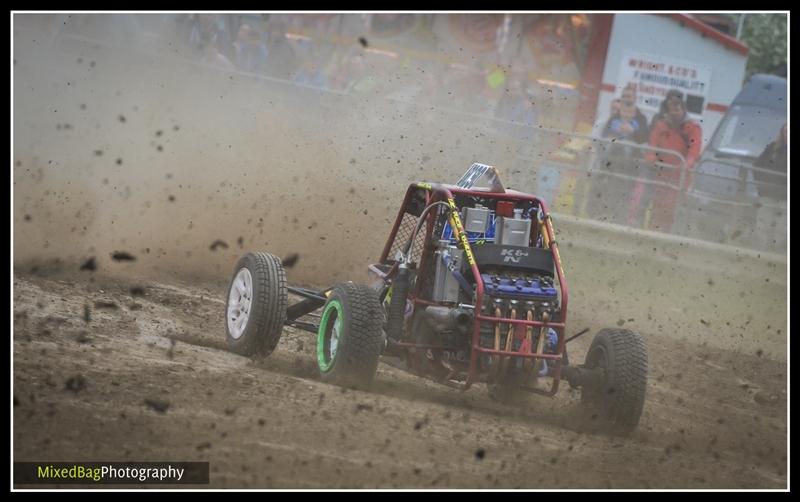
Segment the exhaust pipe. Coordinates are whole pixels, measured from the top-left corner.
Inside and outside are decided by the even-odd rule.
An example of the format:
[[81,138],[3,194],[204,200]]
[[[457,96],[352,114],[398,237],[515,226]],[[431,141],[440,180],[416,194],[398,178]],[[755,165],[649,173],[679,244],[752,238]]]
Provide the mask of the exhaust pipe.
[[472,313],[465,309],[434,306],[427,306],[420,316],[421,320],[419,327],[418,339],[425,341],[431,340],[430,335],[449,331],[454,332],[460,335],[466,335],[470,333],[472,326],[473,318]]

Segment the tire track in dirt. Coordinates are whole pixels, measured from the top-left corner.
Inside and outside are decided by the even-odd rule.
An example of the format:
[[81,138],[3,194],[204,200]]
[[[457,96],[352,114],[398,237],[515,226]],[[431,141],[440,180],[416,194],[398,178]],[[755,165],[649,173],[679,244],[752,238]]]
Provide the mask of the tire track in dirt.
[[[313,337],[288,327],[274,353],[266,359],[247,359],[218,347],[224,337],[222,292],[215,287],[152,284],[135,300],[142,308],[130,310],[129,284],[108,278],[106,284],[18,276],[15,281],[14,381],[14,460],[35,460],[45,453],[50,460],[210,460],[212,487],[373,487],[434,488],[438,487],[619,488],[779,488],[786,485],[785,394],[762,406],[753,399],[756,392],[772,389],[785,366],[764,359],[676,342],[669,338],[645,335],[652,355],[648,399],[640,428],[629,439],[588,432],[577,413],[579,394],[566,388],[553,400],[533,395],[523,406],[513,407],[490,401],[482,385],[462,394],[380,364],[375,388],[369,393],[333,387],[316,380]],[[90,324],[83,320],[83,304],[98,301],[115,302],[121,308],[93,310]],[[63,389],[66,381],[79,373],[87,384],[77,392]],[[162,414],[143,404],[147,398],[165,401],[170,405]],[[707,354],[681,366],[675,363],[686,352]],[[587,341],[580,339],[571,356],[581,360]],[[86,344],[75,340],[81,330],[91,340]],[[741,388],[734,375],[751,385],[754,389]]]

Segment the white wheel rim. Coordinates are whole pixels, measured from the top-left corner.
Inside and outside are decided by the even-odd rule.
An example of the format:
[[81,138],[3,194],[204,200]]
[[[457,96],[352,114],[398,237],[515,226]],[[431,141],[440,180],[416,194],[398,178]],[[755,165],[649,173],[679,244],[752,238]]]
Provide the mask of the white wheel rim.
[[251,308],[253,295],[252,278],[250,271],[246,268],[242,268],[235,277],[231,286],[228,300],[227,313],[227,323],[230,335],[234,339],[239,339],[246,328]]
[[337,316],[332,329],[330,343],[330,361],[333,361],[338,347],[341,325],[341,317]]

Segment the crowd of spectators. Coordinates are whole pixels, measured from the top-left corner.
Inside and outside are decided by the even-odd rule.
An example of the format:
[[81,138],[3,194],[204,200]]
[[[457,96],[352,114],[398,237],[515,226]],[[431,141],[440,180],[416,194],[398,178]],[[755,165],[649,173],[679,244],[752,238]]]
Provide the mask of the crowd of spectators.
[[419,99],[445,107],[516,123],[524,127],[501,126],[502,131],[518,139],[525,139],[525,127],[536,126],[538,117],[533,105],[536,92],[545,92],[523,74],[511,72],[509,68],[493,67],[477,61],[469,63],[410,57],[406,54],[372,49],[365,37],[351,44],[334,43],[324,38],[306,36],[288,26],[285,22],[267,18],[200,14],[186,16],[180,20],[182,31],[196,60],[216,67],[293,81],[298,85],[354,94],[376,94],[410,100]]
[[[291,81],[297,85],[356,95],[375,95],[413,102],[421,101],[494,119],[495,132],[511,139],[520,146],[517,153],[528,157],[537,147],[537,129],[542,123],[542,107],[536,106],[545,90],[521,70],[488,65],[477,60],[471,63],[412,59],[404,53],[373,49],[366,37],[349,44],[304,35],[301,30],[293,30],[282,21],[268,18],[201,14],[187,16],[183,21],[189,46],[198,60],[216,67]],[[620,97],[612,102],[610,115],[601,130],[602,138],[610,140],[600,161],[600,170],[612,175],[614,188],[628,203],[619,205],[613,221],[636,227],[669,232],[680,191],[691,187],[693,169],[702,151],[702,129],[698,122],[690,117],[683,94],[677,90],[668,91],[658,113],[650,119],[638,108],[636,85],[630,84],[623,88]],[[785,160],[785,148],[773,147],[758,160],[762,166]]]

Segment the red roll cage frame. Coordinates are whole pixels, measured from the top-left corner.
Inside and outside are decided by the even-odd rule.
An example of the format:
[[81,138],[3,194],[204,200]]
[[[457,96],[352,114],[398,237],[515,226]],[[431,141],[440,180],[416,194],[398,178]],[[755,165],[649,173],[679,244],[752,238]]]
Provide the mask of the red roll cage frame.
[[[536,221],[543,236],[544,245],[553,255],[561,298],[560,305],[560,318],[557,322],[507,318],[485,315],[483,306],[484,284],[460,219],[456,216],[450,220],[454,236],[462,245],[473,275],[476,287],[475,321],[473,331],[470,355],[469,371],[463,383],[453,382],[450,374],[444,383],[465,391],[475,382],[479,354],[484,354],[505,357],[515,357],[555,361],[554,367],[550,375],[553,379],[550,389],[528,388],[533,392],[551,396],[557,393],[561,376],[561,370],[565,352],[566,340],[565,334],[568,300],[568,288],[564,275],[550,216],[544,201],[534,196],[511,190],[500,192],[462,188],[452,185],[417,182],[410,184],[389,237],[381,255],[380,263],[387,263],[389,254],[412,196],[419,189],[425,190],[425,205],[440,201],[446,202],[457,212],[454,195],[469,196],[511,201],[531,201],[541,208],[542,219]],[[532,351],[534,347],[522,343],[518,351],[498,350],[480,347],[480,325],[485,322],[514,324],[514,338],[524,340],[526,327],[539,328],[552,328],[556,331],[558,341],[555,355]],[[432,236],[436,214],[432,211],[427,217],[426,231],[419,269],[423,269],[431,254],[429,243]],[[409,295],[415,307],[419,305],[427,306],[442,305],[419,297],[421,281],[417,281],[413,293]],[[451,349],[446,347],[405,342],[393,342],[397,347],[406,348],[440,350]],[[391,280],[397,272],[399,264],[395,264],[389,271],[382,275],[385,281]]]

